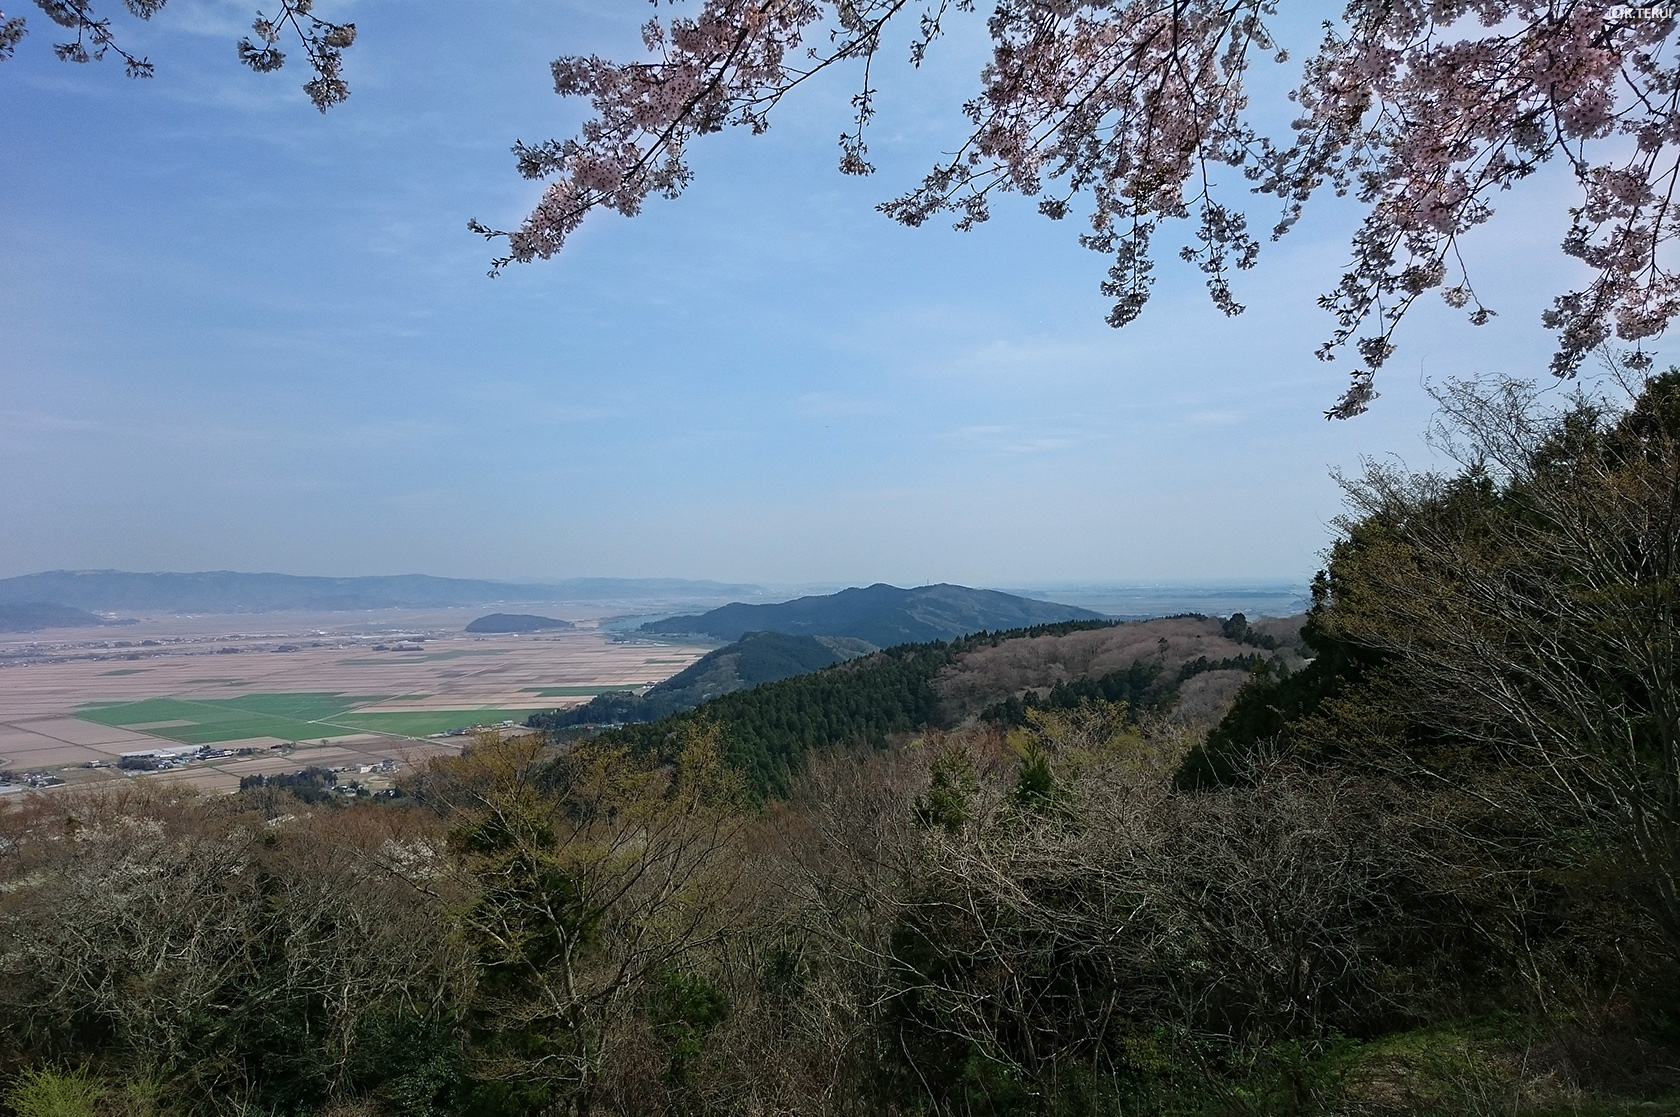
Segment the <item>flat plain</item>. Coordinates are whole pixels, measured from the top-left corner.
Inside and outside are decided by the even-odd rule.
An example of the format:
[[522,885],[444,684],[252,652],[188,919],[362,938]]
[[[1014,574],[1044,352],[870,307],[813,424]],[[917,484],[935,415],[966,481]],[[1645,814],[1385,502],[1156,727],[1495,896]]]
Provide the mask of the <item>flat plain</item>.
[[404,767],[424,756],[459,748],[460,739],[433,736],[460,727],[522,721],[531,711],[578,704],[605,690],[639,688],[671,676],[705,653],[705,646],[618,639],[585,616],[579,630],[523,635],[475,635],[461,631],[478,610],[351,614],[245,614],[228,617],[159,617],[120,627],[0,635],[0,770],[50,773],[72,785],[129,777],[110,767],[124,753],[191,743],[246,755],[195,763],[147,778],[179,778],[207,790],[232,790],[242,775],[295,770],[314,763],[351,771],[390,760]]

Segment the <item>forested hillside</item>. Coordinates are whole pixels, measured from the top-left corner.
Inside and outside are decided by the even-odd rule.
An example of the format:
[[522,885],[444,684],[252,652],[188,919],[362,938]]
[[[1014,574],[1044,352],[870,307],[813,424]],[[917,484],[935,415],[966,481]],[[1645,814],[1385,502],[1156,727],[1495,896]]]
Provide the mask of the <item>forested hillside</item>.
[[[1552,414],[1519,387],[1446,397],[1468,464],[1448,476],[1378,466],[1356,483],[1304,629],[1313,658],[1296,656],[1291,625],[1182,617],[1139,626],[1074,624],[897,647],[719,699],[662,722],[564,742],[482,735],[460,756],[434,759],[386,800],[355,799],[322,779],[274,777],[217,799],[164,783],[0,800],[0,1097],[16,1117],[258,1114],[498,1117],[781,1114],[790,1117],[1627,1117],[1680,1111],[1680,413],[1680,371],[1618,408],[1583,400]],[[1189,686],[1219,674],[1246,681],[1212,732],[1183,708]]]
[[[607,737],[640,753],[662,754],[696,726],[715,725],[722,730],[727,761],[745,773],[756,795],[784,795],[790,777],[810,752],[848,745],[881,746],[896,734],[955,727],[973,713],[1019,725],[1027,705],[1067,708],[1093,696],[1125,704],[1132,715],[1178,711],[1204,714],[1229,698],[1257,665],[1272,663],[1280,676],[1304,665],[1293,636],[1300,623],[1280,622],[1288,642],[1252,633],[1239,613],[1239,629],[1217,619],[1189,617],[1147,622],[1073,621],[894,647],[836,666],[725,696],[659,721],[612,730]],[[1269,645],[1264,652],[1243,637]]]
[[790,636],[779,633],[755,632],[707,654],[683,671],[640,694],[630,691],[614,691],[594,697],[582,705],[529,716],[527,726],[558,731],[574,727],[655,721],[729,693],[823,668],[875,649],[871,645],[841,637]]

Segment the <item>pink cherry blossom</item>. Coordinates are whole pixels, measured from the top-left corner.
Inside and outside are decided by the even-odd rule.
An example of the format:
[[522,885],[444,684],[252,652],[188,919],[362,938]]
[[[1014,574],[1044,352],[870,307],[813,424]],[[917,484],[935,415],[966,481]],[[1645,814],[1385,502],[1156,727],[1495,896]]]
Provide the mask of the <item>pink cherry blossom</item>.
[[[332,23],[313,14],[315,0],[281,0],[273,17],[259,11],[252,25],[257,42],[246,36],[237,43],[239,61],[258,73],[281,69],[287,56],[277,46],[288,29],[304,49],[313,76],[302,87],[321,113],[349,97],[349,88],[342,76],[342,51],[354,43],[357,29],[353,23]],[[103,59],[109,51],[123,59],[129,78],[151,78],[155,72],[152,62],[129,53],[119,43],[109,18],[95,11],[95,0],[35,0],[35,4],[53,23],[75,34],[75,38],[53,45],[54,52],[62,61],[86,63]],[[0,62],[9,59],[28,30],[24,17],[9,17],[0,9]],[[129,14],[147,21],[165,7],[167,0],[121,0]]]
[[[1676,19],[1660,9],[1524,0],[1352,0],[1303,66],[1293,135],[1274,142],[1249,125],[1245,74],[1257,59],[1285,60],[1267,28],[1276,0],[999,0],[986,17],[992,48],[975,94],[964,106],[972,131],[954,155],[940,160],[916,187],[879,208],[909,226],[946,214],[963,230],[988,220],[994,194],[1026,194],[1053,220],[1084,207],[1084,245],[1113,257],[1102,291],[1113,300],[1109,323],[1121,327],[1142,313],[1154,282],[1153,243],[1165,223],[1189,223],[1180,257],[1203,271],[1211,299],[1225,314],[1241,313],[1231,279],[1256,263],[1260,246],[1245,212],[1255,193],[1278,201],[1269,236],[1284,236],[1318,190],[1355,195],[1366,207],[1341,281],[1319,300],[1336,323],[1318,355],[1328,360],[1350,345],[1360,358],[1347,391],[1326,414],[1343,418],[1366,410],[1406,310],[1431,289],[1479,325],[1494,313],[1478,299],[1458,241],[1495,214],[1493,198],[1555,159],[1570,167],[1581,195],[1562,249],[1593,270],[1585,287],[1559,295],[1542,318],[1560,337],[1552,371],[1571,377],[1586,354],[1613,336],[1633,345],[1660,334],[1680,309],[1680,278],[1669,265],[1680,216],[1670,206],[1680,170],[1680,73],[1675,60]],[[874,111],[871,73],[889,25],[910,20],[904,0],[701,0],[690,16],[649,21],[642,33],[649,57],[628,63],[569,56],[553,64],[556,92],[589,98],[595,113],[573,140],[516,146],[521,173],[548,183],[540,203],[515,230],[473,229],[509,245],[495,266],[553,255],[592,208],[635,214],[650,194],[675,196],[688,184],[687,144],[731,125],[762,133],[779,101],[817,73],[847,62],[861,73],[852,123],[841,139],[841,170],[868,174],[866,131]],[[976,14],[972,0],[941,0],[917,12],[908,58],[918,64],[950,19]]]

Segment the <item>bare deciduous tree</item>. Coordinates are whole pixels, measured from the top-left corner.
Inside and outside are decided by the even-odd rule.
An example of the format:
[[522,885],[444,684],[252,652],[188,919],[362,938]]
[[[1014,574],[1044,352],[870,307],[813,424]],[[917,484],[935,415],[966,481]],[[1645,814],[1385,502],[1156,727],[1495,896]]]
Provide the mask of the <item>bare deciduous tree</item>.
[[1462,476],[1418,475],[1376,465],[1347,486],[1353,511],[1330,567],[1329,634],[1387,654],[1413,720],[1496,761],[1532,773],[1572,806],[1575,825],[1589,825],[1629,855],[1621,870],[1680,951],[1680,426],[1680,374],[1670,373],[1647,382],[1630,409],[1579,399],[1562,414],[1541,411],[1533,387],[1515,382],[1450,385],[1442,394],[1445,437],[1467,467]]
[[[738,779],[721,764],[716,730],[693,727],[672,770],[634,760],[620,751],[582,746],[555,760],[535,737],[480,739],[458,759],[437,762],[423,784],[424,794],[449,807],[455,826],[452,841],[470,904],[458,917],[479,958],[473,1006],[474,1026],[486,1036],[476,1070],[485,1077],[536,1087],[580,1115],[589,1112],[611,1079],[624,1076],[620,1043],[647,1046],[630,1009],[660,978],[700,964],[731,923],[741,865]],[[660,1068],[641,1065],[640,1081],[657,1083]]]
[[441,923],[438,900],[393,870],[392,847],[422,843],[425,837],[403,833],[408,817],[366,813],[325,816],[294,827],[183,797],[165,788],[57,801],[58,819],[37,818],[28,849],[12,848],[17,859],[0,896],[0,1004],[23,1049],[63,1055],[97,1045],[130,1073],[233,1098],[250,1092],[257,1069],[240,1060],[250,1034],[296,1028],[296,1036],[261,1074],[296,1078],[321,1096],[342,1092],[356,1043],[374,1018],[446,1019],[468,977],[465,955]]

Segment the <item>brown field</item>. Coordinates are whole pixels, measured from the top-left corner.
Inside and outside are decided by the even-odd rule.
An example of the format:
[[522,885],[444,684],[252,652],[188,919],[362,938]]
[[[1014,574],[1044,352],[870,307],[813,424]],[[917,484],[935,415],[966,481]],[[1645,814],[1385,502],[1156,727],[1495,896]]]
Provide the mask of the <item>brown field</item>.
[[[0,635],[0,769],[53,772],[71,785],[127,777],[107,767],[87,769],[89,762],[111,763],[126,752],[176,744],[144,730],[166,730],[181,724],[177,719],[114,728],[78,719],[74,711],[87,704],[161,698],[203,701],[273,693],[321,692],[390,697],[358,712],[548,709],[585,702],[588,695],[541,696],[542,688],[642,687],[680,672],[708,649],[699,646],[615,641],[590,618],[575,618],[586,628],[529,635],[470,636],[460,630],[484,609],[350,614],[266,614],[229,617],[161,617],[130,626]],[[459,747],[459,739],[415,738],[366,733],[295,748],[275,738],[220,742],[219,748],[261,753],[194,764],[143,778],[176,778],[213,791],[232,790],[242,775],[294,771],[312,763],[348,771],[392,757],[405,767],[423,756]]]

